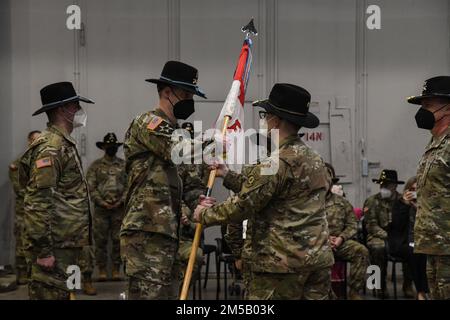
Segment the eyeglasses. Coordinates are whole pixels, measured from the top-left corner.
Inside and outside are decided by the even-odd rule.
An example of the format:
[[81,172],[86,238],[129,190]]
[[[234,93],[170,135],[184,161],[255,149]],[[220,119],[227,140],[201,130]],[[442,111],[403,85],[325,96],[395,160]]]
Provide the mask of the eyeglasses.
[[267,116],[267,112],[265,111],[259,111],[259,118],[262,119],[266,119]]

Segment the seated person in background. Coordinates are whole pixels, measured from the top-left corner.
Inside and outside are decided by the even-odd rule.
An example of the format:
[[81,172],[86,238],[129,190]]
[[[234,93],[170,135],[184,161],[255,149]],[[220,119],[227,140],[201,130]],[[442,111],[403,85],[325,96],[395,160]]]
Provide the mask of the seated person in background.
[[[393,206],[402,196],[396,191],[398,184],[404,184],[404,181],[398,181],[396,170],[382,170],[379,179],[373,179],[373,182],[380,185],[380,192],[366,199],[364,206],[364,223],[367,230],[367,244],[370,253],[371,263],[380,267],[381,271],[381,290],[377,290],[377,296],[385,299],[389,297],[386,286],[387,260],[386,244],[388,237],[388,233],[392,219],[392,210]],[[405,297],[413,297],[412,286],[412,281],[407,270],[406,265],[403,264],[403,272],[404,276],[403,289]]]
[[429,291],[426,270],[427,259],[425,254],[414,254],[414,228],[416,213],[417,202],[416,187],[416,177],[412,177],[407,182],[405,186],[403,196],[394,205],[392,215],[392,222],[388,237],[388,241],[391,254],[402,258],[408,261],[408,266],[412,276],[416,288],[418,300],[426,300]]
[[[357,229],[357,222],[352,206],[343,196],[333,193],[331,187],[326,196],[325,212],[326,212],[329,230],[329,238],[336,260],[342,260],[349,261],[351,266],[350,270],[349,285],[350,289],[348,297],[351,300],[360,300],[363,298],[358,294],[363,288],[365,284],[365,276],[368,265],[368,251],[366,247],[358,242],[351,239],[356,235]],[[335,175],[334,169],[330,164],[326,163],[334,185],[339,180]]]

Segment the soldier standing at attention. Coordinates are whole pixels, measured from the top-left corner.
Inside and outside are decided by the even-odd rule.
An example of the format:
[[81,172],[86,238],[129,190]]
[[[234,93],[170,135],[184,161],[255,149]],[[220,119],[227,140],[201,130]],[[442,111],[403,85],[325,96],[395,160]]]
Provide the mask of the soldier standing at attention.
[[[9,178],[12,184],[15,195],[15,210],[14,233],[16,241],[16,248],[15,252],[16,256],[15,263],[17,282],[18,285],[23,285],[28,283],[29,271],[30,271],[29,264],[26,257],[26,253],[24,249],[24,227],[23,216],[24,212],[23,203],[25,190],[21,188],[19,181],[19,167],[20,157],[10,164],[9,169]],[[28,148],[37,138],[41,132],[40,131],[34,130],[29,133],[27,138]]]
[[165,64],[160,78],[146,80],[157,84],[159,98],[159,105],[155,110],[147,112],[135,118],[127,131],[124,143],[127,177],[126,214],[123,220],[120,235],[122,257],[126,265],[126,272],[129,278],[128,295],[129,299],[175,299],[178,295],[178,271],[175,262],[178,250],[179,228],[181,216],[181,200],[193,211],[201,198],[204,203],[210,202],[201,196],[206,188],[198,176],[197,168],[193,171],[186,166],[173,164],[171,153],[173,144],[172,137],[173,131],[178,128],[177,119],[185,120],[195,111],[193,94],[206,98],[197,85],[198,75],[197,69],[180,62],[170,61]]
[[415,117],[418,127],[423,129],[430,130],[432,137],[420,161],[417,174],[417,212],[414,233],[414,252],[427,254],[427,275],[432,299],[449,300],[450,296],[450,76],[440,76],[429,79],[425,82],[422,95],[408,98],[409,103],[422,105]]
[[24,198],[24,216],[25,232],[31,254],[31,280],[29,284],[29,293],[30,299],[69,299],[70,294],[66,281],[68,276],[66,272],[68,265],[78,265],[83,246],[91,245],[91,214],[89,193],[75,141],[70,135],[74,128],[86,125],[86,114],[78,102],[93,103],[91,100],[77,95],[71,82],[62,82],[49,85],[43,88],[40,93],[43,106],[32,115],[36,115],[46,112],[49,120],[48,126],[32,144],[22,157],[20,163],[20,178],[22,187],[26,188]]
[[[199,205],[194,212],[194,218],[205,226],[240,222],[248,218],[247,240],[250,244],[251,278],[248,289],[247,299],[328,299],[331,283],[331,267],[334,263],[333,253],[328,243],[328,227],[324,208],[326,194],[332,182],[321,157],[301,141],[298,132],[301,127],[314,128],[319,125],[319,119],[309,111],[310,95],[305,89],[291,84],[275,84],[268,99],[253,104],[266,109],[259,114],[266,119],[268,130],[279,129],[279,150],[272,152],[269,158],[249,168],[242,177],[242,183],[238,194],[229,198],[224,202],[210,207]],[[265,175],[263,169],[278,161],[278,170],[271,175]],[[218,174],[227,180],[227,170],[225,165],[218,165]]]
[[[333,250],[335,258],[350,262],[350,267],[349,284],[350,290],[348,296],[349,300],[362,300],[360,293],[365,285],[365,277],[369,260],[369,254],[366,247],[353,239],[356,235],[357,231],[357,223],[353,208],[349,201],[342,196],[332,192],[330,188],[327,195],[325,207],[329,230],[331,246]],[[330,164],[325,163],[332,177],[333,184],[335,184],[340,180],[336,177],[334,169]]]
[[104,150],[104,156],[94,161],[89,168],[87,174],[87,179],[90,189],[91,198],[94,204],[94,217],[93,226],[95,245],[96,261],[99,271],[99,281],[107,281],[107,275],[108,252],[107,247],[109,238],[111,237],[112,246],[111,251],[111,258],[113,266],[112,271],[112,280],[117,281],[121,280],[120,273],[121,260],[120,253],[120,243],[119,234],[124,212],[124,193],[126,184],[125,161],[116,156],[118,149],[122,144],[118,142],[116,135],[113,133],[107,133],[103,140],[96,143],[97,147]]

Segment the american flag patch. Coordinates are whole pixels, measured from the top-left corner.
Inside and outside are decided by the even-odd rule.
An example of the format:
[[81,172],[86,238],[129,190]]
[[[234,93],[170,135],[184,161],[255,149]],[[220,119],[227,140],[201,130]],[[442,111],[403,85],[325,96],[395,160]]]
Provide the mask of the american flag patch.
[[48,158],[43,158],[36,161],[36,167],[39,169],[45,167],[53,166],[52,165],[52,161],[50,157],[46,157]]
[[151,119],[147,126],[147,129],[151,130],[155,130],[163,121],[164,120],[160,117],[155,117]]

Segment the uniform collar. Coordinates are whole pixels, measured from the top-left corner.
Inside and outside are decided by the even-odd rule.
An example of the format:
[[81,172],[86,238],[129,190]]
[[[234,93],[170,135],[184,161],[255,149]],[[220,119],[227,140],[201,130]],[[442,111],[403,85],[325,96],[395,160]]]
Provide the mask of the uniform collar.
[[76,145],[76,141],[64,130],[56,125],[51,123],[47,123],[48,130],[63,137],[69,142],[74,145]]
[[450,126],[446,128],[448,129],[440,136],[438,137],[432,137],[431,140],[426,149],[427,151],[431,149],[439,147],[443,142],[445,140],[449,138],[450,134]]
[[301,142],[299,143],[303,144],[303,142],[299,136],[297,135],[299,134],[294,134],[285,138],[281,141],[280,142],[279,146],[280,150],[281,148],[290,144],[294,142]]
[[105,154],[102,159],[104,162],[111,163],[116,163],[118,159],[117,156],[112,157],[112,158],[107,156],[106,154]]

